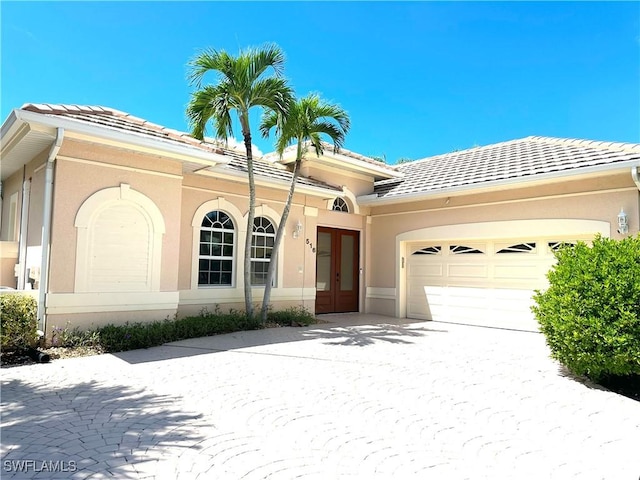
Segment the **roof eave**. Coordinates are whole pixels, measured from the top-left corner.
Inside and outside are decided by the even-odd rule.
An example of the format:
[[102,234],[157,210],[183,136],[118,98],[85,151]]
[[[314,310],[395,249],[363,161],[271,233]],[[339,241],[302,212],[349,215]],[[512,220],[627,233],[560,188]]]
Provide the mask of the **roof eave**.
[[[194,172],[194,174],[242,183],[247,183],[247,176],[244,172],[219,169],[212,169],[204,168]],[[329,188],[325,188],[318,186],[313,186],[296,183],[296,193],[305,194],[322,198],[331,198],[344,195],[342,191]],[[276,179],[254,173],[255,182],[257,186],[263,186],[287,191],[290,187],[290,182],[286,180]]]
[[561,171],[535,175],[528,177],[519,177],[476,184],[463,185],[429,191],[397,195],[389,197],[380,197],[376,194],[363,195],[356,198],[360,206],[373,206],[397,204],[465,194],[484,193],[498,188],[507,189],[525,188],[545,183],[550,183],[572,177],[578,179],[604,173],[611,174],[629,172],[632,167],[640,166],[640,160],[630,160],[622,162]]
[[[314,156],[313,159],[306,157],[305,160],[310,161],[315,161],[321,164],[325,164],[342,168],[347,166],[349,170],[359,173],[369,175],[381,179],[403,178],[404,174],[381,164],[380,166],[345,155],[325,150],[320,157]],[[295,150],[286,151],[279,161],[285,164],[289,164],[295,161]]]
[[113,145],[128,146],[133,149],[149,153],[153,153],[174,158],[178,160],[186,160],[210,166],[221,164],[228,164],[231,160],[224,155],[205,151],[197,148],[152,138],[135,132],[125,132],[109,127],[88,124],[84,122],[62,116],[54,116],[22,110],[13,110],[16,119],[29,124],[33,123],[52,128],[61,127],[65,129],[67,137],[76,137],[82,139],[99,139]]

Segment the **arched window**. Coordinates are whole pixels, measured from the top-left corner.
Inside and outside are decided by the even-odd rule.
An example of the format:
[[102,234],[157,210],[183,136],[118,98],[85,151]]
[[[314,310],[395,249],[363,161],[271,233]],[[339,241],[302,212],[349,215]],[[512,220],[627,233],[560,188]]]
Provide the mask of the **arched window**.
[[267,217],[256,217],[254,221],[252,237],[251,258],[251,266],[250,279],[252,285],[265,285],[270,261],[272,257],[276,233],[273,223]]
[[334,200],[332,209],[333,211],[337,211],[349,213],[349,210],[348,205],[345,200],[339,197],[338,197]]
[[232,285],[234,262],[234,251],[235,229],[233,222],[227,214],[221,211],[211,211],[203,218],[200,231],[198,286],[205,286],[228,286]]

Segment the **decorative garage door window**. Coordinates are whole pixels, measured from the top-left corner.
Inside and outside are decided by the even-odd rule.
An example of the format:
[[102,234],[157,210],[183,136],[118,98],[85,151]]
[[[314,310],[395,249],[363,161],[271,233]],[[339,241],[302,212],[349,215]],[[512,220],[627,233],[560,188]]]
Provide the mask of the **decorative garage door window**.
[[233,273],[235,228],[232,220],[226,213],[219,211],[213,211],[206,214],[202,222],[200,233],[199,254],[199,270],[198,285],[228,286],[232,284]]
[[530,242],[528,243],[523,243],[515,244],[507,246],[501,245],[497,245],[496,248],[498,254],[513,253],[536,253],[536,242]]
[[266,283],[269,264],[272,257],[275,238],[275,228],[272,222],[266,217],[256,217],[254,221],[251,252],[251,268],[250,277],[252,285],[265,285]]
[[338,197],[334,200],[332,210],[337,211],[348,213],[349,211],[348,205],[344,199]]
[[429,246],[431,247],[426,247],[421,249],[414,252],[413,255],[436,255],[441,254],[441,251],[442,247],[440,246]]
[[574,242],[561,241],[557,241],[555,242],[548,242],[548,246],[551,251],[556,251],[563,247],[570,246],[574,246],[577,244]]
[[458,245],[450,245],[449,247],[450,253],[455,254],[484,254],[484,252],[472,246]]

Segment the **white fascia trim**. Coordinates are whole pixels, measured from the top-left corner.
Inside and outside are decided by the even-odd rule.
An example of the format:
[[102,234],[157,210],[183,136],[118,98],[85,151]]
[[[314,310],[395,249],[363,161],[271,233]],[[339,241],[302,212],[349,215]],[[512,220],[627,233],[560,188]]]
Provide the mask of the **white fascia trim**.
[[[322,164],[334,166],[344,170],[345,166],[353,167],[349,169],[358,173],[365,173],[369,175],[375,174],[389,178],[403,178],[404,174],[401,172],[390,170],[381,166],[379,167],[373,164],[339,153],[334,153],[325,149],[320,157],[314,156],[312,159],[309,152],[303,159],[303,161],[310,161]],[[280,160],[281,163],[288,164],[295,162],[295,148],[289,152],[286,152]]]
[[323,155],[312,159],[305,157],[304,160],[323,165],[335,167],[342,170],[346,170],[365,175],[381,177],[388,179],[397,178],[404,178],[404,174],[400,172],[392,171],[371,164],[367,162],[361,161],[345,155],[329,153],[330,154],[324,153]]
[[460,193],[483,193],[494,190],[499,187],[511,189],[530,187],[556,180],[566,179],[573,176],[576,181],[583,177],[592,176],[599,173],[619,173],[628,172],[629,168],[637,164],[637,159],[613,164],[608,164],[536,175],[523,179],[522,177],[454,187],[432,191],[397,195],[389,198],[379,197],[375,194],[370,194],[357,197],[358,202],[361,206],[380,205],[386,205],[445,197]]
[[[200,175],[220,179],[243,183],[247,182],[247,175],[243,172],[212,170],[203,169],[193,173]],[[308,186],[296,183],[295,192],[323,198],[327,198],[328,195],[333,197],[342,195],[342,190],[337,190],[319,187]],[[284,180],[274,179],[254,173],[255,183],[258,186],[269,187],[287,191],[290,187],[290,182]]]
[[21,110],[14,110],[17,119],[30,124],[35,123],[52,128],[63,127],[67,133],[67,137],[72,132],[86,135],[92,137],[129,145],[140,148],[152,150],[165,155],[175,155],[187,160],[209,166],[214,166],[220,164],[228,164],[231,160],[224,155],[208,152],[192,147],[179,145],[159,139],[154,139],[135,132],[123,132],[106,126],[88,125],[86,123],[60,116],[52,117],[39,113]]
[[338,165],[345,163],[353,165],[359,170],[363,170],[369,172],[374,172],[382,176],[389,178],[404,178],[404,173],[377,166],[342,154],[329,152],[323,154],[324,157],[331,160],[337,159]]

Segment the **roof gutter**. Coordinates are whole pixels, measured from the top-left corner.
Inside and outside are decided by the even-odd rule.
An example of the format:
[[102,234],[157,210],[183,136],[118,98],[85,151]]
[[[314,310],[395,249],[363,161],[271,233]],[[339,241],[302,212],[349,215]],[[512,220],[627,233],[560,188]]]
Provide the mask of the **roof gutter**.
[[47,157],[45,175],[45,183],[43,213],[42,246],[39,289],[38,311],[37,315],[39,329],[46,334],[46,302],[49,285],[49,263],[51,236],[52,212],[54,171],[55,159],[62,145],[65,131],[59,126],[56,130],[56,137]]
[[493,190],[497,187],[510,188],[522,188],[534,186],[540,183],[555,179],[559,181],[564,180],[568,177],[576,177],[584,175],[591,175],[604,172],[627,171],[627,167],[632,167],[632,177],[634,171],[640,176],[637,170],[637,159],[613,164],[607,164],[583,168],[578,171],[574,169],[535,175],[527,177],[519,177],[480,183],[461,185],[421,192],[397,195],[385,198],[374,194],[365,195],[357,197],[359,205],[363,206],[386,205],[415,201],[427,200],[442,197],[446,197],[457,194],[466,194],[481,193]]
[[17,120],[31,124],[33,123],[55,128],[60,127],[67,130],[67,138],[71,132],[82,134],[115,142],[129,144],[144,149],[153,150],[160,153],[169,153],[190,161],[210,166],[229,163],[230,159],[225,155],[207,151],[194,146],[184,145],[175,142],[154,138],[134,132],[125,132],[103,125],[92,125],[59,115],[55,116],[18,109],[14,111]]

